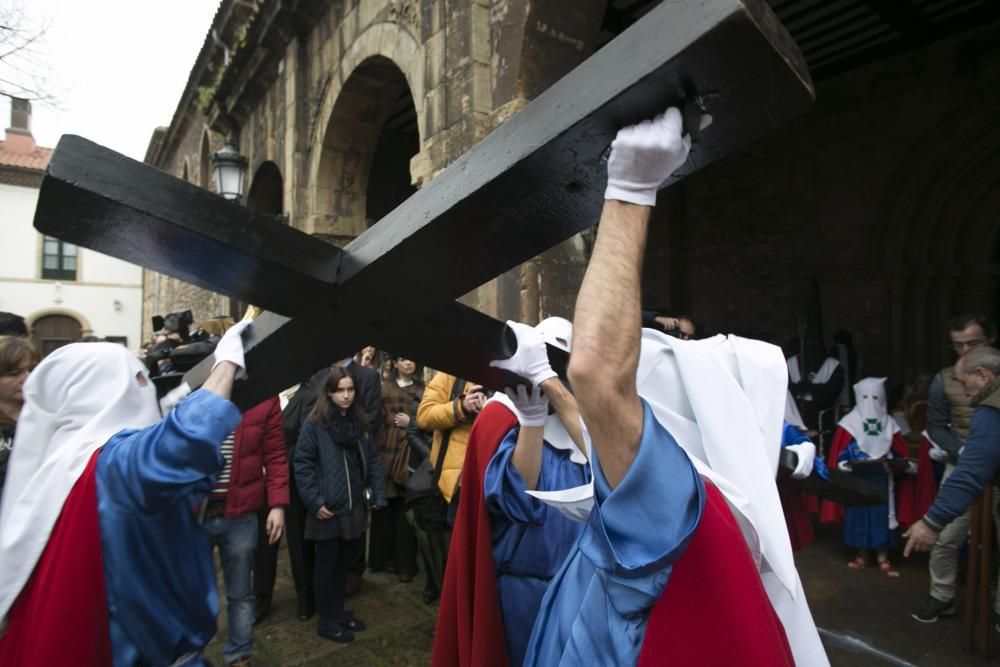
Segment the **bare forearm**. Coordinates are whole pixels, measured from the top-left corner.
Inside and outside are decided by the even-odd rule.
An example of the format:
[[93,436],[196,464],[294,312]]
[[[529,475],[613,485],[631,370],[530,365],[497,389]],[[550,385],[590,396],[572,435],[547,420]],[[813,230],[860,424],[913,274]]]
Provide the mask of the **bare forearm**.
[[238,367],[231,362],[225,361],[218,364],[212,371],[202,386],[202,388],[227,400],[231,397],[234,379]]
[[540,474],[543,440],[543,427],[521,426],[513,453],[511,457],[511,461],[525,482],[526,489],[532,490],[536,488]]
[[609,484],[614,488],[626,474],[637,452],[642,430],[642,409],[635,386],[635,375],[638,363],[641,321],[640,292],[642,262],[651,208],[607,200],[604,206],[594,250],[576,304],[572,353],[569,373],[581,414],[590,432],[602,469]]
[[581,453],[587,455],[580,426],[580,413],[575,397],[565,386],[560,379],[556,377],[544,381],[540,386],[549,400],[565,429]]

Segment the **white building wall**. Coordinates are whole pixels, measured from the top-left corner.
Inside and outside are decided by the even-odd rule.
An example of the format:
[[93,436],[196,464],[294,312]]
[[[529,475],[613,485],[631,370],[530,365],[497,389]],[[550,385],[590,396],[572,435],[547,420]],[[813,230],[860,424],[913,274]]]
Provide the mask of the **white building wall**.
[[33,228],[33,219],[38,193],[38,189],[0,184],[0,310],[16,313],[26,317],[30,323],[42,316],[50,314],[64,314],[77,318],[84,330],[82,335],[107,336],[126,336],[128,348],[136,350],[141,346],[142,294],[142,268],[86,249],[79,249],[77,281],[41,280],[42,235]]

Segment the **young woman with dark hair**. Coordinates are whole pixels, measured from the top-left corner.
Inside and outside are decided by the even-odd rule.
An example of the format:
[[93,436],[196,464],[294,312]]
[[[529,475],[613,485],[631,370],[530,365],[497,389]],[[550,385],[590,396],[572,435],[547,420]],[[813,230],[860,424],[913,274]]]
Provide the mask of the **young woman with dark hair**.
[[354,541],[362,536],[366,528],[368,503],[378,509],[386,506],[383,474],[375,447],[367,428],[365,415],[355,400],[355,380],[346,368],[333,366],[323,389],[301,430],[294,458],[295,477],[299,493],[308,512],[304,538],[315,541],[316,553],[314,583],[318,620],[317,635],[334,641],[347,642],[354,640],[354,632],[364,630],[365,623],[344,609],[344,593],[350,554],[354,553]]

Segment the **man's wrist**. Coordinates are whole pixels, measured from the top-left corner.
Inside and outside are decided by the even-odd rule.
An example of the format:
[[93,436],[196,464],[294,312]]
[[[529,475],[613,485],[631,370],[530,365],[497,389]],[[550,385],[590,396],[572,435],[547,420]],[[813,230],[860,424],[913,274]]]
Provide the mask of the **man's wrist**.
[[936,533],[940,533],[944,529],[944,525],[932,519],[927,515],[922,516],[922,520],[926,526]]

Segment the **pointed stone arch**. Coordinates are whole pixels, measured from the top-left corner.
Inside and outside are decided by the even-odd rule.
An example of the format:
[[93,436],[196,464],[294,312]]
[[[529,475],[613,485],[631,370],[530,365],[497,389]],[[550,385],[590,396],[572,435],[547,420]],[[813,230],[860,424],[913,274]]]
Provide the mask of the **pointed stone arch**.
[[199,162],[198,179],[197,184],[201,187],[208,190],[212,190],[212,174],[210,158],[211,150],[211,137],[209,129],[206,127],[202,132],[199,148]]

